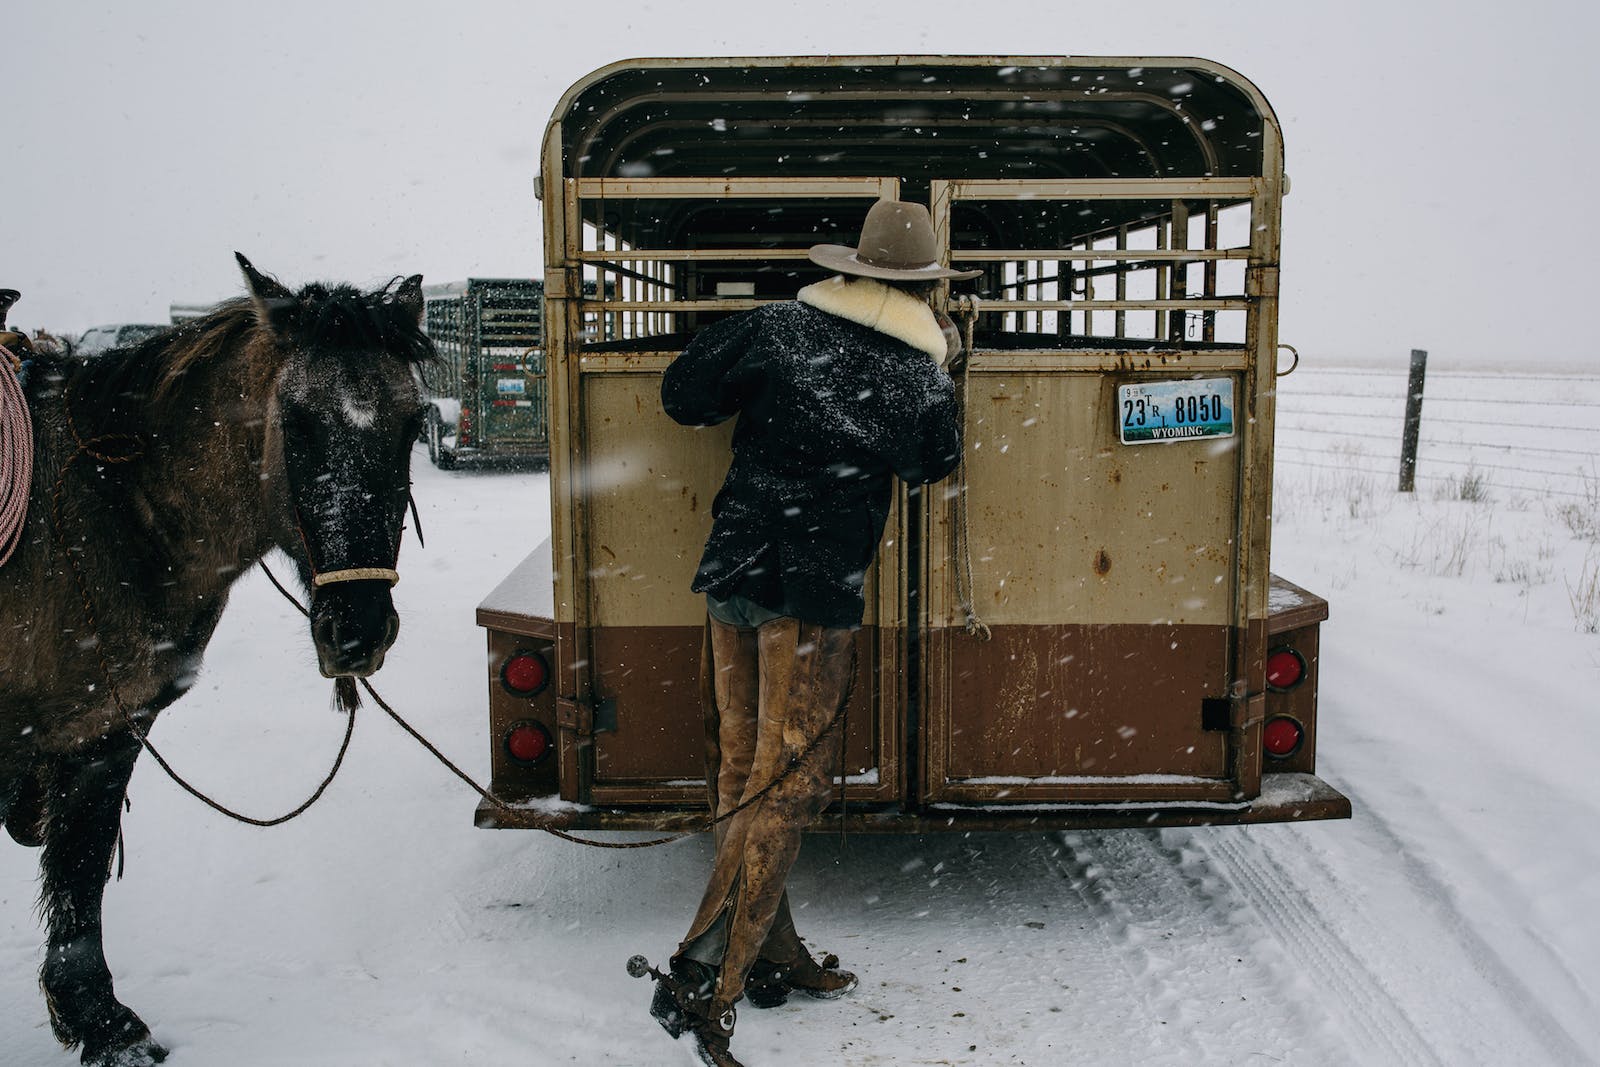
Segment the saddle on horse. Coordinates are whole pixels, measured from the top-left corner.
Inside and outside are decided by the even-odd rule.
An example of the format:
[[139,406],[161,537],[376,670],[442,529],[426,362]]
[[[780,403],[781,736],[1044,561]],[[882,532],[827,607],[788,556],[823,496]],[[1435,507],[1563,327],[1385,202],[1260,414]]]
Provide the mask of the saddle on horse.
[[25,333],[9,329],[5,323],[11,306],[20,298],[20,291],[0,288],[0,346],[13,372],[20,373],[23,360],[27,354],[31,354],[31,343]]

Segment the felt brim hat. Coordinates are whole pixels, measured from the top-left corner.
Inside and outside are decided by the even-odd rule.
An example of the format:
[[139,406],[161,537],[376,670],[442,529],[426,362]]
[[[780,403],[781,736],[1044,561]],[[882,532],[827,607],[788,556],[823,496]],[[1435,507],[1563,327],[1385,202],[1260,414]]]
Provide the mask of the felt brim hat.
[[961,271],[942,266],[938,261],[939,252],[928,210],[918,203],[886,200],[879,200],[869,211],[864,222],[858,247],[829,244],[812,245],[808,253],[810,260],[828,269],[846,274],[888,280],[915,281],[974,278],[981,274],[981,270]]

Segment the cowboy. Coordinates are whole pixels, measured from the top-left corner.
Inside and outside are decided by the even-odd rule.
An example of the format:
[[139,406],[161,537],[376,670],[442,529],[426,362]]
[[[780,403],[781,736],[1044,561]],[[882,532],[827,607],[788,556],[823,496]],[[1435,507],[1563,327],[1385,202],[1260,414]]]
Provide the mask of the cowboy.
[[768,304],[704,328],[665,373],[661,400],[668,415],[684,425],[710,426],[737,415],[731,466],[713,507],[714,523],[691,588],[706,595],[708,611],[708,787],[714,813],[737,812],[716,825],[716,858],[699,908],[665,975],[659,977],[650,1012],[673,1037],[691,1032],[703,1063],[738,1067],[728,1048],[740,997],[761,1008],[783,1004],[792,990],[825,1000],[846,995],[858,982],[833,956],[814,961],[795,930],[784,887],[805,827],[823,810],[843,756],[839,718],[854,674],[856,635],[864,613],[863,582],[885,527],[896,476],[911,484],[939,481],[955,468],[961,455],[961,430],[954,388],[942,365],[960,349],[955,329],[937,318],[928,301],[943,279],[977,276],[941,266],[929,212],[919,204],[880,200],[867,213],[858,248],[817,244],[809,259],[839,274],[800,290],[795,301]]

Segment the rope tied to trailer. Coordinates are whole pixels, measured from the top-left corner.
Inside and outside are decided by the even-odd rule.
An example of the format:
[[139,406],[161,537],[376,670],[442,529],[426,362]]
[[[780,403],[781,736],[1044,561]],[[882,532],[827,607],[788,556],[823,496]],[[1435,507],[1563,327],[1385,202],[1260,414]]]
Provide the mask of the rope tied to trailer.
[[976,609],[970,538],[967,430],[967,410],[968,380],[974,349],[974,330],[979,308],[978,298],[969,294],[962,294],[955,299],[962,335],[962,349],[953,362],[955,392],[963,428],[961,454],[956,473],[955,511],[956,597],[963,614],[966,633],[987,642],[992,636],[989,626],[982,620]]

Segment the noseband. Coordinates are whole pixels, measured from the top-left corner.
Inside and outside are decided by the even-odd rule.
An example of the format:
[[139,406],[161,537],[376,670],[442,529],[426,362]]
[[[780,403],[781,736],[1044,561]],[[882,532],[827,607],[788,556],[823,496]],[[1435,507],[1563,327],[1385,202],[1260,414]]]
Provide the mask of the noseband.
[[[358,581],[373,580],[386,581],[390,587],[397,585],[400,577],[397,570],[392,567],[363,567],[318,571],[309,539],[306,535],[298,505],[294,509],[297,530],[306,553],[307,563],[312,573],[311,584],[313,590],[329,585]],[[399,553],[399,538],[403,537],[404,527],[402,522],[394,553],[397,562]],[[411,500],[411,509],[415,516],[415,502]]]
[[367,567],[337,570],[313,575],[312,588],[318,588],[328,585],[340,583],[367,580],[385,580],[392,587],[398,583],[399,575],[396,570],[388,568]]

